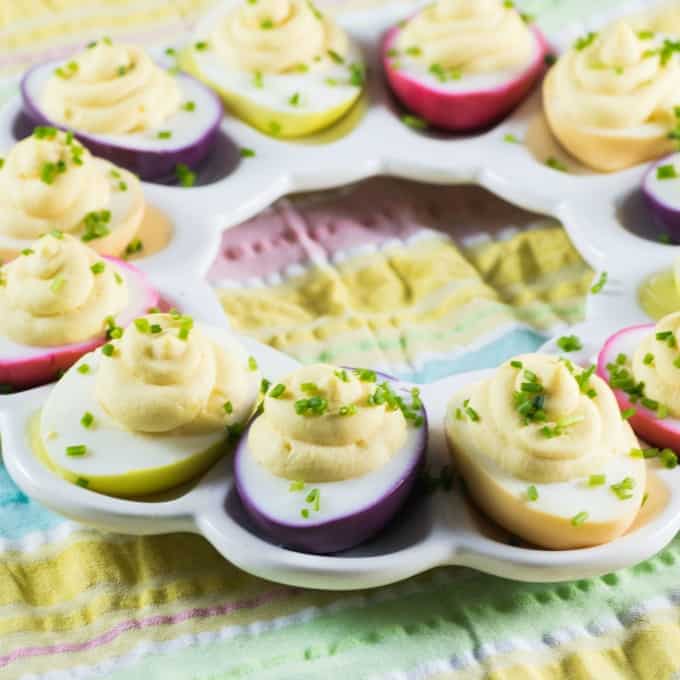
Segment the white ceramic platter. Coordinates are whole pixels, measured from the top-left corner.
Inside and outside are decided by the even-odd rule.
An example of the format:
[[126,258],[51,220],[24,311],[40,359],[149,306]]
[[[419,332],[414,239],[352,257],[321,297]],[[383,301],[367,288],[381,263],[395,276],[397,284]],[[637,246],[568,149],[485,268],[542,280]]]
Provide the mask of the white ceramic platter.
[[[597,269],[609,271],[609,281],[603,292],[589,299],[587,324],[576,330],[584,341],[583,360],[592,359],[604,337],[623,326],[647,320],[636,301],[637,286],[647,274],[668,267],[679,249],[637,237],[622,227],[621,214],[635,198],[645,166],[609,175],[560,173],[549,168],[522,145],[503,141],[508,132],[522,139],[541,104],[538,92],[501,125],[480,136],[444,137],[414,131],[401,123],[380,77],[375,52],[378,35],[414,9],[404,4],[342,17],[342,22],[360,43],[370,68],[368,108],[360,123],[346,135],[332,142],[308,141],[286,142],[266,137],[238,121],[226,117],[221,128],[235,146],[255,149],[255,157],[242,160],[223,178],[190,189],[144,184],[147,199],[172,218],[174,233],[169,248],[137,262],[165,297],[201,322],[229,326],[219,303],[203,276],[218,250],[221,231],[255,214],[287,192],[335,187],[380,173],[443,184],[460,183],[480,184],[513,204],[560,218],[586,260]],[[118,532],[146,534],[188,530],[202,534],[230,561],[248,571],[271,580],[300,586],[333,589],[363,588],[390,583],[443,564],[461,564],[517,580],[550,581],[588,577],[631,565],[655,554],[680,530],[680,471],[657,470],[671,497],[663,511],[639,529],[609,544],[590,549],[550,551],[514,546],[481,530],[479,521],[458,488],[414,499],[383,534],[361,547],[336,556],[313,556],[283,549],[262,539],[250,529],[233,490],[230,459],[226,457],[184,494],[167,501],[131,501],[109,497],[72,485],[45,468],[32,453],[27,438],[27,423],[52,389],[48,386],[0,398],[0,425],[4,461],[14,480],[26,493],[57,512],[87,524]],[[446,462],[442,427],[446,400],[458,387],[480,378],[480,372],[457,375],[420,388],[431,421],[428,459],[434,471]],[[271,381],[296,366],[294,359],[246,338],[241,338]],[[0,111],[0,151],[13,144],[12,129],[21,106],[17,97]],[[596,17],[588,26],[569,26],[561,37],[565,43],[587,30],[592,30],[612,17]],[[643,2],[621,4],[620,12],[639,10]]]

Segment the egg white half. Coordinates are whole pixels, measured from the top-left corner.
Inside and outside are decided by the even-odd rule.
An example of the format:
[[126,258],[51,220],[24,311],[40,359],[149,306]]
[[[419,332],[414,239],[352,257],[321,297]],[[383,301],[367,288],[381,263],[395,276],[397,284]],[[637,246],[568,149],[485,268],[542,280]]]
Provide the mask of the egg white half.
[[[186,111],[182,108],[164,121],[162,125],[157,128],[141,132],[121,134],[107,134],[82,131],[82,135],[106,144],[136,149],[140,151],[159,151],[176,149],[193,145],[198,141],[215,125],[215,120],[222,116],[219,102],[212,92],[194,79],[179,74],[176,80],[181,92],[181,103],[194,102],[195,106],[194,111]],[[26,93],[36,109],[42,112],[41,97],[47,80],[53,76],[55,68],[63,63],[52,61],[35,67],[25,83]],[[158,138],[158,131],[169,131],[172,135],[166,139]],[[69,125],[55,122],[55,126],[68,128]],[[80,132],[74,128],[75,134]]]
[[[227,438],[226,428],[203,434],[146,434],[129,431],[110,416],[99,404],[95,396],[95,383],[102,352],[98,350],[85,356],[63,376],[49,395],[40,415],[40,443],[45,457],[63,476],[91,489],[115,495],[139,495],[151,493],[183,482],[201,472],[226,450]],[[224,426],[246,422],[259,395],[260,371],[250,371],[249,399],[224,418]],[[245,367],[248,362],[248,354],[227,332],[213,327],[201,326],[201,330],[225,351],[243,361]],[[65,448],[74,445],[86,445],[88,454],[82,456],[68,456]],[[87,429],[80,421],[85,411],[94,415],[94,425]],[[90,372],[84,375],[76,369],[83,364],[89,364]]]
[[[308,482],[299,490],[291,490],[291,480],[274,475],[256,459],[245,440],[241,445],[246,449],[239,451],[236,463],[240,494],[245,494],[258,511],[275,522],[302,528],[336,520],[361,511],[380,501],[403,480],[407,477],[423,452],[423,426],[417,428],[409,426],[405,443],[384,466],[360,477],[335,482]],[[320,494],[319,510],[315,511],[305,499],[312,489],[318,489]],[[306,508],[309,512],[309,518],[304,518],[300,512]]]

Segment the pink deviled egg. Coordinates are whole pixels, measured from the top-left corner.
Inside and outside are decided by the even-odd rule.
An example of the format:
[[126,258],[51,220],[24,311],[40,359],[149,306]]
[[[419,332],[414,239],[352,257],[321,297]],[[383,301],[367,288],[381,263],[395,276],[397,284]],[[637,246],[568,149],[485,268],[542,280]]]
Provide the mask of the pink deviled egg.
[[120,334],[121,328],[159,303],[159,295],[150,285],[144,274],[128,263],[111,257],[102,257],[74,237],[53,230],[36,241],[16,258],[0,268],[0,381],[5,391],[29,387],[50,382],[82,356]]
[[405,22],[388,30],[382,45],[383,66],[391,89],[404,106],[433,126],[457,132],[470,131],[486,127],[500,120],[522,100],[542,74],[548,47],[540,32],[527,24],[527,17],[518,12],[513,3],[500,0],[438,0]]
[[[628,420],[639,437],[659,448],[680,451],[680,311],[664,317],[655,324],[646,324],[624,328],[610,337],[605,343],[598,357],[598,374],[610,384],[618,401],[623,417]],[[676,464],[676,457],[669,451],[662,451],[665,463],[670,467]]]

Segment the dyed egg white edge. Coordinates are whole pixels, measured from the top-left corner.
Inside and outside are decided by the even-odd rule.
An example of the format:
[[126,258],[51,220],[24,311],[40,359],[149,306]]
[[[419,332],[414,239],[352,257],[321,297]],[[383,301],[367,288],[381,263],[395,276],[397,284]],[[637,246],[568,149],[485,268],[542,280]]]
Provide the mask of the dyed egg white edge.
[[[216,117],[220,115],[221,109],[219,102],[210,90],[192,78],[181,74],[175,79],[181,91],[181,98],[180,109],[157,128],[142,132],[123,134],[108,134],[92,132],[83,132],[84,136],[111,145],[134,148],[143,151],[158,151],[189,146],[205,135],[206,130],[214,124]],[[43,109],[41,103],[41,95],[46,82],[54,73],[54,69],[62,64],[62,60],[44,63],[34,68],[25,82],[26,93],[33,104],[47,119],[52,119]],[[191,100],[196,105],[193,111],[183,110],[181,105]],[[157,137],[160,130],[172,133],[169,138],[164,139]],[[55,121],[56,126],[62,125]]]
[[[430,65],[419,59],[402,52],[392,59],[399,61],[398,72],[420,82],[433,91],[445,93],[462,93],[492,90],[513,81],[523,74],[531,66],[543,49],[536,34],[531,31],[533,47],[530,57],[523,63],[514,67],[490,73],[467,74],[462,73],[460,78],[455,79],[451,78],[442,83],[429,69]],[[398,32],[391,43],[391,47],[396,47]]]
[[[342,518],[364,510],[382,498],[402,480],[413,468],[414,460],[421,455],[420,428],[409,427],[405,443],[383,467],[359,477],[335,482],[308,482],[301,491],[290,491],[291,480],[276,476],[258,461],[247,446],[238,457],[237,464],[241,490],[259,511],[273,521],[302,528]],[[305,502],[305,497],[314,488],[318,488],[320,493],[320,504],[318,512],[313,510]],[[309,508],[309,519],[301,518],[302,508]]]
[[[609,271],[610,278],[636,284],[651,272],[666,266],[673,247],[640,238],[622,228],[617,215],[618,208],[637,190],[647,165],[639,166],[611,175],[578,175],[555,171],[521,145],[503,141],[509,133],[521,141],[540,105],[540,87],[504,121],[483,135],[435,140],[404,125],[391,107],[391,98],[380,75],[381,69],[377,53],[377,36],[418,9],[406,2],[338,16],[338,20],[357,44],[372,46],[365,52],[369,67],[368,87],[371,92],[371,105],[353,130],[333,142],[330,154],[327,145],[285,142],[263,134],[227,114],[220,127],[237,145],[252,149],[256,156],[245,159],[229,175],[211,184],[191,189],[198,197],[191,214],[194,221],[209,221],[218,229],[228,228],[259,212],[285,193],[330,188],[378,175],[386,174],[425,182],[478,184],[515,205],[560,219],[568,231],[572,242],[593,269]],[[561,27],[559,33],[548,34],[550,41],[566,48],[580,35],[599,28],[614,18],[659,4],[630,0],[608,11],[593,14],[588,20]],[[0,148],[5,149],[13,144],[12,127],[22,105],[18,96],[0,110]]]
[[[144,315],[153,302],[149,295],[149,283],[142,279],[144,275],[126,267],[118,267],[115,262],[108,258],[101,258],[107,260],[107,266],[112,267],[125,279],[128,287],[128,305],[115,316],[117,324],[123,327],[131,323],[134,318]],[[18,361],[38,356],[59,348],[73,347],[91,341],[93,337],[71,345],[62,345],[54,347],[40,347],[25,345],[15,342],[3,335],[0,330],[0,364],[10,361]],[[102,318],[102,330],[105,322]]]
[[[106,226],[111,233],[126,223],[131,217],[134,209],[137,196],[137,192],[132,190],[132,185],[136,182],[136,178],[128,171],[100,158],[93,158],[97,171],[107,177],[110,187],[110,202],[102,209],[110,211],[111,215],[110,219]],[[0,248],[19,250],[28,247],[33,243],[34,239],[23,239],[5,235],[0,232]],[[126,182],[128,186],[127,190],[120,190],[119,186],[120,182]],[[80,230],[74,230],[74,235],[81,236]],[[115,170],[118,176],[111,175],[111,170]],[[93,245],[93,241],[86,245]],[[0,223],[3,218],[0,214]]]
[[[95,388],[97,372],[102,356],[99,350],[85,356],[63,376],[46,401],[41,414],[40,429],[43,444],[50,459],[59,466],[76,475],[86,477],[123,474],[169,466],[203,452],[227,438],[224,428],[216,432],[190,435],[147,435],[129,431],[116,422],[100,405],[95,396]],[[226,331],[201,325],[202,330],[225,351],[240,358],[247,370],[248,354]],[[224,424],[240,423],[247,419],[258,396],[260,377],[259,371],[251,371],[250,400],[226,418]],[[88,453],[84,456],[68,456],[65,448],[72,445],[86,445]],[[79,422],[86,411],[94,415],[94,425],[87,429]],[[81,374],[76,368],[85,363],[90,366],[90,373]]]

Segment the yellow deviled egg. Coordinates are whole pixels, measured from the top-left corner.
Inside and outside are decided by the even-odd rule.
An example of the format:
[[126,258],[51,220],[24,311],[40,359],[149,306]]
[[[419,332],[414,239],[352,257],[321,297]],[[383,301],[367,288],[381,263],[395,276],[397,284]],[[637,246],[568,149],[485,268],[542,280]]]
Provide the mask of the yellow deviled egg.
[[497,523],[523,539],[538,546],[555,549],[579,548],[608,542],[624,533],[633,522],[643,501],[646,482],[646,471],[637,440],[628,422],[622,418],[614,395],[606,383],[594,374],[594,367],[583,370],[567,361],[546,355],[528,354],[506,362],[489,377],[460,391],[452,397],[447,410],[445,428],[450,452],[473,500]]
[[307,135],[330,125],[343,116],[359,98],[364,84],[364,67],[359,49],[333,20],[318,10],[310,0],[234,0],[225,2],[199,22],[190,44],[182,55],[181,63],[186,70],[216,90],[233,113],[265,133],[280,137],[297,137]]
[[95,157],[70,134],[51,127],[37,127],[32,135],[19,142],[8,152],[0,168],[0,250],[18,252],[31,246],[34,240],[55,229],[78,238],[101,254],[120,256],[137,233],[144,215],[145,202],[141,184],[135,175],[105,160]]
[[256,362],[225,330],[193,323],[191,318],[175,313],[155,313],[137,319],[116,339],[82,358],[57,384],[49,396],[41,413],[38,446],[50,465],[65,478],[95,491],[118,496],[137,496],[160,492],[187,481],[204,471],[227,450],[230,441],[250,417],[258,398],[261,377]]

